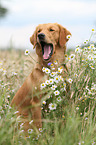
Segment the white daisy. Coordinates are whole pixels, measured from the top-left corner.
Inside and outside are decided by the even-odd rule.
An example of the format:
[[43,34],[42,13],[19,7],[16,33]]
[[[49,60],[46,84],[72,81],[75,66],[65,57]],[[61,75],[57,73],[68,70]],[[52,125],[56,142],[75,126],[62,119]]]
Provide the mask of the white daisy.
[[32,134],[33,130],[34,129],[28,129],[28,133],[31,134]]
[[75,58],[75,54],[71,54],[69,58],[71,58],[68,60],[73,60]]
[[43,101],[42,104],[45,105],[46,105],[46,101]]
[[51,78],[49,81],[49,84],[53,84],[54,82],[53,78],[52,80]]
[[63,86],[66,87],[66,83],[64,81]]
[[49,74],[51,75],[49,76],[54,77],[56,74],[56,72],[53,72]]
[[59,95],[61,93],[57,90],[54,92],[55,96]]
[[28,49],[25,50],[25,55],[29,55],[30,53]]
[[74,76],[77,78],[78,76],[75,72]]
[[66,38],[69,39],[71,38],[71,35],[67,35]]
[[52,110],[56,110],[56,106],[58,106],[54,103],[50,103],[49,105],[49,109]]
[[89,56],[87,57],[89,61],[93,61],[94,59],[95,58],[91,55],[87,55]]
[[62,100],[60,96],[57,98],[58,103],[59,102]]
[[79,107],[76,107],[76,110],[79,110]]
[[81,49],[80,48],[76,48],[75,51],[76,53],[80,53],[81,51]]
[[48,99],[53,97],[52,96],[51,94],[51,97],[49,94]]
[[70,78],[68,78],[65,80],[71,84],[73,80]]
[[41,128],[39,128],[39,131],[42,132],[44,130]]
[[50,73],[50,69],[46,68],[45,71],[46,74],[49,74]]
[[63,77],[61,75],[60,77],[59,75],[60,81],[64,81]]
[[54,64],[57,65],[58,64],[57,61],[54,61]]
[[45,72],[46,68],[44,67],[43,66],[42,71]]
[[92,63],[90,64],[89,65],[91,69],[95,69]]
[[44,83],[43,82],[40,86],[41,90],[46,87],[46,84]]
[[52,85],[51,89],[54,90],[58,87],[56,85]]
[[58,68],[58,73],[60,73],[61,74],[63,70],[62,67],[60,68]]
[[54,77],[54,80],[57,84],[60,80],[60,77],[58,75]]
[[50,83],[49,79],[48,81],[47,79],[45,82],[46,85],[49,85]]

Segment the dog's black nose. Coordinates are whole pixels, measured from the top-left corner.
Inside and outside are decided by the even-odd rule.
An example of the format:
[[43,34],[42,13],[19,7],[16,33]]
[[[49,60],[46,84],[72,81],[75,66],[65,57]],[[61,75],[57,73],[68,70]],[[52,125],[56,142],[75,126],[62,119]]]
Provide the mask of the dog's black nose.
[[44,39],[45,38],[45,34],[43,33],[39,33],[38,36],[39,39]]

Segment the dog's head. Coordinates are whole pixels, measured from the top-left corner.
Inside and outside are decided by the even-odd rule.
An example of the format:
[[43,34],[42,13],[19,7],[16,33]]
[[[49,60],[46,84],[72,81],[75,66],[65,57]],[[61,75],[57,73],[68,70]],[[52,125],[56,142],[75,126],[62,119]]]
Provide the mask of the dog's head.
[[64,50],[64,47],[67,41],[68,41],[67,36],[67,35],[71,35],[71,34],[67,29],[60,25],[56,23],[50,23],[46,24],[41,24],[37,26],[35,31],[33,35],[30,38],[31,43],[34,45],[34,49],[36,45],[36,52],[40,57],[41,55],[44,61],[49,61],[52,57],[56,51],[57,46],[58,47],[61,49],[62,47]]

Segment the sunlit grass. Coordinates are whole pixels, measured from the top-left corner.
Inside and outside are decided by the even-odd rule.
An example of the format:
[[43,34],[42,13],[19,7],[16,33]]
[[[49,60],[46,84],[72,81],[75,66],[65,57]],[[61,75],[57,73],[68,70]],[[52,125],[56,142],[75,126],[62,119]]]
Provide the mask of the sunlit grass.
[[[17,111],[10,107],[10,103],[13,97],[16,92],[20,87],[24,81],[26,77],[31,71],[34,65],[35,56],[34,58],[32,54],[27,51],[24,56],[24,51],[0,51],[0,144],[3,145],[19,145],[17,144],[24,145],[31,145],[29,144],[38,145],[80,145],[92,145],[96,144],[96,85],[96,47],[93,42],[90,44],[91,37],[90,39],[84,42],[84,47],[78,46],[73,50],[68,52],[65,55],[66,59],[66,63],[68,66],[68,71],[67,78],[64,78],[63,73],[63,68],[59,66],[57,59],[53,64],[48,62],[48,68],[43,67],[42,71],[46,73],[50,78],[44,82],[40,85],[41,91],[46,94],[41,101],[42,117],[43,127],[38,130],[34,130],[30,128],[28,131],[27,137],[25,136],[23,128],[24,123],[21,121],[20,116],[16,117]],[[66,94],[67,87],[67,83],[69,83],[71,87],[69,92]],[[55,66],[58,66],[57,70],[54,70]],[[34,120],[30,120],[30,124],[32,124]],[[28,54],[30,56],[25,56]],[[92,29],[92,33],[94,32]],[[47,108],[46,106],[47,103]]]

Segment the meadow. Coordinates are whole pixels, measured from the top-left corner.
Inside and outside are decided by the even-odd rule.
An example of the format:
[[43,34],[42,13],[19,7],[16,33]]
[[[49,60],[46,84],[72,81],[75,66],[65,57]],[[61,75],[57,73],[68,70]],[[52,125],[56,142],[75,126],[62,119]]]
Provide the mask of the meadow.
[[[43,93],[47,92],[47,95],[44,96],[41,101],[42,117],[43,127],[38,130],[29,129],[26,137],[23,129],[24,124],[21,119],[20,116],[16,116],[17,111],[10,107],[10,103],[13,97],[16,92],[20,87],[28,75],[32,70],[35,63],[36,55],[30,52],[30,55],[25,55],[25,52],[20,50],[16,51],[17,50],[0,50],[0,145],[96,145],[96,46],[96,42],[91,41],[94,34],[94,30],[92,30],[91,37],[83,43],[83,47],[81,46],[77,46],[72,50],[68,50],[65,55],[66,59],[66,63],[68,67],[68,77],[66,78],[62,77],[63,68],[58,66],[58,70],[54,71],[54,65],[58,65],[58,60],[52,64],[48,65],[48,68],[43,68],[42,72],[43,71],[49,76],[49,80],[41,84],[41,89]],[[67,83],[69,83],[71,87],[69,92],[66,93],[67,87]],[[46,105],[49,101],[49,105],[46,109]],[[30,123],[33,123],[33,120],[30,120]]]

